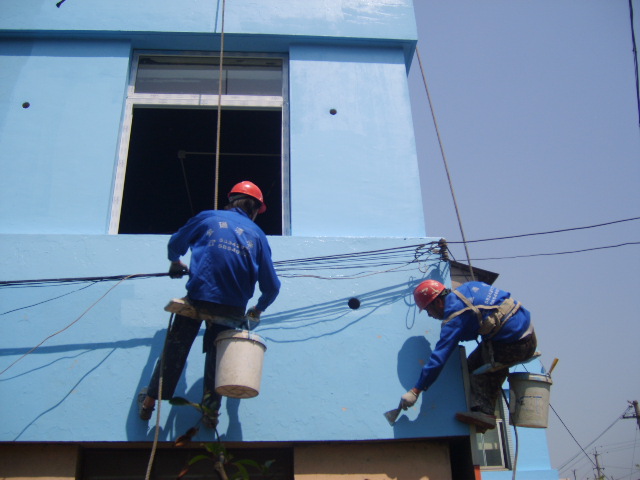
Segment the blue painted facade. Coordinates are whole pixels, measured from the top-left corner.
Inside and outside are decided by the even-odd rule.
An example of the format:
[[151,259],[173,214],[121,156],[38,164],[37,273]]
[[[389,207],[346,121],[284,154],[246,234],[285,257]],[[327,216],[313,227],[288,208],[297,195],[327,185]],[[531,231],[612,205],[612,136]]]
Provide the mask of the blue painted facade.
[[[452,357],[435,386],[392,429],[382,416],[413,383],[439,336],[439,322],[417,313],[410,292],[426,276],[449,282],[448,264],[435,255],[422,255],[416,263],[412,249],[439,239],[426,237],[406,75],[417,39],[412,1],[272,0],[233,0],[224,12],[225,49],[230,52],[279,53],[288,57],[289,171],[290,236],[270,237],[275,262],[407,247],[406,265],[282,272],[283,289],[256,331],[267,343],[260,396],[247,400],[225,400],[219,430],[224,440],[255,442],[348,441],[458,437],[470,434],[468,428],[454,420],[454,412],[466,409],[460,357]],[[0,244],[3,255],[1,280],[90,277],[166,272],[166,235],[108,235],[124,109],[132,57],[134,50],[215,51],[220,47],[221,2],[209,0],[109,0],[67,0],[57,9],[53,0],[3,0],[0,24]],[[169,316],[162,308],[170,298],[184,296],[184,281],[162,278],[75,285],[0,289],[0,396],[2,404],[0,442],[136,442],[153,440],[155,418],[148,424],[138,419],[134,398],[149,378],[163,342]],[[534,478],[553,478],[543,432],[520,433],[521,442],[540,446],[520,455],[520,469],[542,472]],[[199,419],[196,410],[162,405],[160,441],[172,441]],[[197,339],[176,394],[197,402],[201,396],[203,359]],[[361,301],[360,309],[352,310],[346,303],[353,296]],[[357,266],[355,259],[345,259],[341,267]],[[486,473],[486,478],[499,478],[500,473]]]

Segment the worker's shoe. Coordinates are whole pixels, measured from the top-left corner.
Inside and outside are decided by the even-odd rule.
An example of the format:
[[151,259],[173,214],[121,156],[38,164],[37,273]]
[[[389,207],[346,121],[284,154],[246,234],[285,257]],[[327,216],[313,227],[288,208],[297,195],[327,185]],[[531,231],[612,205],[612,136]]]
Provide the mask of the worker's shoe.
[[480,433],[484,433],[487,429],[494,429],[496,426],[496,416],[487,414],[477,411],[471,411],[469,412],[460,412],[456,413],[455,418],[460,421],[464,423],[476,426],[480,432]]
[[150,420],[155,407],[145,407],[144,402],[147,396],[148,386],[141,389],[138,395],[137,400],[138,411],[140,419],[146,421]]

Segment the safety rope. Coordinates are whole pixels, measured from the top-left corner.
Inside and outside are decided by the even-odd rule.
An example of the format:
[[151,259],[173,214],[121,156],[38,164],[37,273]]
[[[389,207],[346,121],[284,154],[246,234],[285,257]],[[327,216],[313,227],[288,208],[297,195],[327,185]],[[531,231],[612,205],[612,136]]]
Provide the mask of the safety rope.
[[419,64],[424,85],[427,96],[434,125],[443,161],[451,192],[459,226],[469,267],[470,276],[473,281],[475,281],[474,272],[471,263],[471,258],[469,253],[465,235],[462,224],[461,217],[458,206],[446,157],[434,110],[420,55],[418,47],[416,45],[416,53]]
[[160,372],[158,386],[158,398],[156,402],[157,409],[156,418],[156,423],[153,442],[149,460],[145,477],[145,480],[149,480],[150,478],[159,439],[161,413],[162,393],[163,387],[164,365],[165,352],[168,342],[169,335],[171,330],[174,317],[173,312],[170,317],[166,335],[164,340],[163,349],[160,358]]
[[218,208],[219,173],[220,163],[220,150],[221,128],[221,100],[222,96],[223,74],[224,46],[224,23],[226,0],[223,0],[222,4],[221,19],[220,47],[219,68],[219,83],[218,98],[216,136],[216,147],[215,170],[214,208],[216,211]]
[[516,480],[517,469],[517,465],[519,452],[519,448],[518,431],[515,422],[512,417],[511,409],[509,400],[507,398],[505,391],[501,389],[502,396],[507,407],[507,411],[509,412],[509,420],[511,425],[513,425],[513,428],[515,440],[515,450],[512,468],[512,480]]

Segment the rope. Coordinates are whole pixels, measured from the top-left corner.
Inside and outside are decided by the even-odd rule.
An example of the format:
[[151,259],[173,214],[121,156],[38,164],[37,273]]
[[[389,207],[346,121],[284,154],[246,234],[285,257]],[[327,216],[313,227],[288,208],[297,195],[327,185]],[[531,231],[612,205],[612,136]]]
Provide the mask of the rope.
[[458,222],[469,267],[470,277],[475,282],[475,278],[472,266],[465,235],[462,224],[461,217],[458,206],[445,153],[435,114],[424,71],[418,47],[416,45],[416,53],[420,68],[425,89],[427,96],[434,125],[446,173],[450,188]]
[[635,35],[634,20],[634,14],[632,0],[629,0],[628,3],[629,7],[630,19],[631,31],[632,47],[634,62],[634,66],[636,94],[636,98],[638,111],[639,124],[640,126],[640,85],[638,71],[638,63],[636,43]]
[[221,39],[219,65],[219,84],[218,99],[216,135],[216,147],[215,170],[214,208],[214,210],[218,210],[219,173],[220,163],[220,150],[221,128],[221,101],[222,95],[223,73],[224,45],[224,21],[226,0],[223,0],[221,16]]
[[173,312],[170,317],[162,352],[160,359],[160,372],[158,388],[158,398],[156,402],[157,406],[156,423],[153,443],[145,477],[145,480],[149,480],[150,477],[159,438],[160,427],[161,409],[162,396],[165,352],[168,341],[169,333],[171,329],[174,316]]
[[515,441],[515,446],[514,459],[512,469],[512,480],[516,480],[517,464],[519,451],[518,432],[517,427],[513,421],[512,422],[512,417],[510,405],[504,390],[501,390],[502,395],[505,403],[507,405],[507,409],[509,413],[510,422],[513,426]]

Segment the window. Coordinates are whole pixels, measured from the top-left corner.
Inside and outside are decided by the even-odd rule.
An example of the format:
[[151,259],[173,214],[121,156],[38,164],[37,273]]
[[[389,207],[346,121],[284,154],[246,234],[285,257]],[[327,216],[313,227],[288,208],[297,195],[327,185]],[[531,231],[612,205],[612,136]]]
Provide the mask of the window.
[[[249,179],[259,186],[264,194],[267,211],[255,221],[269,235],[281,235],[289,233],[288,182],[288,147],[285,116],[286,64],[281,57],[234,54],[224,58],[222,73],[222,95],[218,97],[220,66],[219,57],[211,55],[179,55],[139,53],[134,56],[117,169],[109,233],[136,234],[171,234],[197,213],[201,211],[225,206],[227,193],[235,183]],[[218,101],[221,105],[219,159],[216,163],[218,126]]]
[[[79,480],[113,480],[139,478],[144,478],[150,456],[150,448],[83,448],[81,456]],[[245,448],[241,449],[228,449],[232,461],[251,460],[261,465],[273,461],[264,476],[255,469],[248,466],[249,480],[293,480],[293,454],[291,448]],[[150,477],[153,480],[174,480],[190,460],[197,456],[207,454],[204,449],[174,447],[176,448],[160,448],[155,455],[154,464]],[[213,472],[213,461],[209,459],[195,462],[183,478],[187,480],[208,480],[219,477]],[[224,467],[230,477],[236,471],[232,465]]]
[[[218,95],[220,73],[218,57],[190,57],[142,55],[139,57],[134,92],[139,93],[188,94],[199,94]],[[282,60],[278,58],[243,58],[233,57],[224,59],[222,89],[223,95],[241,95],[282,96]]]
[[510,438],[509,427],[505,421],[507,409],[503,399],[499,399],[497,403],[495,414],[497,418],[496,422],[497,424],[495,429],[488,430],[483,434],[477,432],[476,436],[477,449],[480,454],[480,466],[489,469],[510,469],[512,464],[509,438]]

